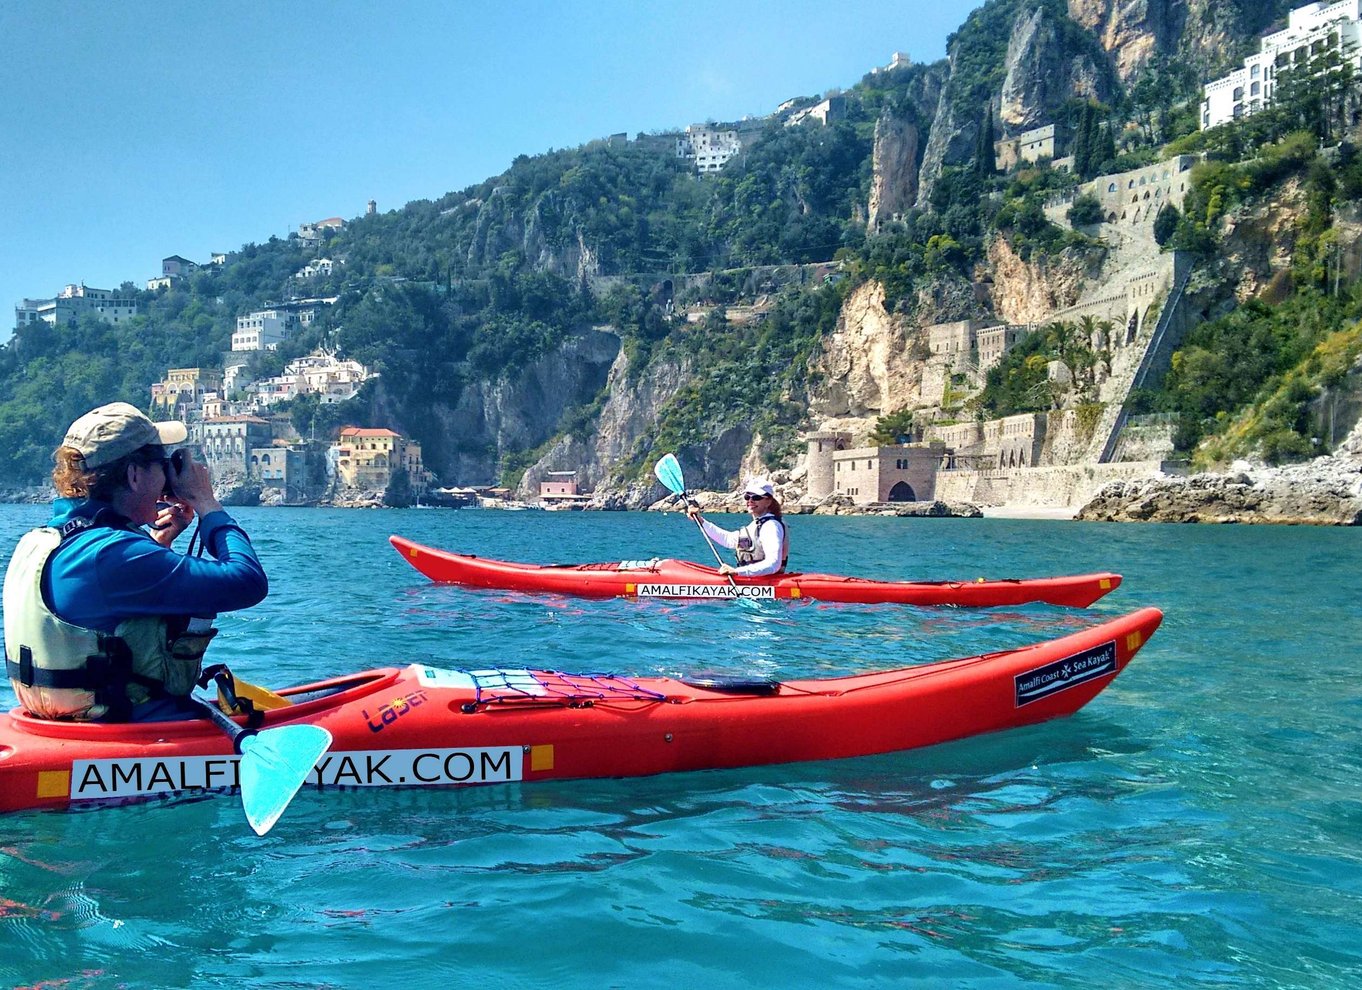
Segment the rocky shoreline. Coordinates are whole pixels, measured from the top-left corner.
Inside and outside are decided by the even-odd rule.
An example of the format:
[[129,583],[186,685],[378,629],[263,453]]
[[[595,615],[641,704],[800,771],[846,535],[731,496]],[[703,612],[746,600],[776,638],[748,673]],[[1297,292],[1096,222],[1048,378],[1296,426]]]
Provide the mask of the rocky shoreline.
[[[792,501],[782,505],[782,515],[824,515],[900,517],[979,518],[984,514],[980,507],[969,503],[954,503],[937,500],[918,502],[856,504],[847,496],[833,495],[814,505]],[[703,510],[712,513],[745,514],[747,510],[741,498],[731,493],[702,492],[689,493]],[[681,499],[676,496],[668,496],[646,507],[646,511],[685,511]]]
[[1227,474],[1204,473],[1183,477],[1164,477],[1108,484],[1074,517],[1080,521],[1284,524],[1309,525],[1362,525],[1362,463],[1327,456],[1305,464],[1279,468],[1244,465]]
[[1236,461],[1228,473],[1205,473],[1182,477],[1158,477],[1138,481],[1116,482],[1106,486],[1075,516],[1078,520],[1319,525],[1362,526],[1362,425],[1357,426],[1333,453],[1302,463],[1278,467]]
[[[786,515],[822,515],[921,518],[1072,518],[1080,521],[1272,524],[1362,526],[1362,433],[1355,432],[1334,454],[1283,468],[1237,462],[1229,472],[1157,477],[1109,483],[1079,510],[1042,506],[989,506],[943,501],[857,505],[845,496],[833,495],[814,505],[801,502],[795,485],[783,510]],[[587,511],[684,511],[680,498],[670,494],[658,499],[658,485],[638,482],[622,490],[600,493],[580,507]],[[698,491],[690,494],[705,512],[743,514],[746,509],[736,493]],[[0,487],[0,503],[47,504],[56,496],[50,485]],[[346,492],[313,504],[318,507],[383,508],[380,493]],[[221,497],[224,505],[281,505],[253,485],[228,488]]]

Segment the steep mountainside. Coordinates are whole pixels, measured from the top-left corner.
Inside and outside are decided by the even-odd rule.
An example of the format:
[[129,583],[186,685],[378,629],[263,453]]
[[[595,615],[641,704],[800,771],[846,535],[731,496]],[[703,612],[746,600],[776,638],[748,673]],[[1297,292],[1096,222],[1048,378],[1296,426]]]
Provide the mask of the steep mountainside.
[[[545,470],[577,469],[586,484],[620,487],[646,475],[653,450],[684,450],[698,480],[720,487],[744,464],[786,470],[798,464],[800,432],[812,427],[895,415],[958,383],[926,380],[927,326],[948,321],[1039,322],[1088,295],[1121,224],[1080,184],[1098,175],[1131,175],[1157,161],[1163,146],[1237,163],[1249,148],[1195,133],[1200,74],[1223,72],[1285,18],[1283,0],[991,0],[966,16],[941,63],[874,71],[849,89],[803,98],[759,124],[731,125],[744,149],[717,174],[699,176],[666,134],[517,158],[505,172],[472,187],[350,222],[315,246],[293,238],[249,246],[172,288],[137,294],[142,316],[119,328],[91,322],[23,328],[0,353],[0,480],[38,479],[47,469],[51,439],[77,414],[116,395],[146,405],[147,388],[169,368],[220,363],[238,315],[291,296],[335,298],[316,323],[275,352],[254,355],[247,370],[259,378],[323,343],[381,373],[346,405],[295,402],[289,412],[299,433],[321,435],[346,423],[391,427],[422,442],[428,465],[444,483],[532,482]],[[1189,291],[1200,313],[1214,317],[1269,286],[1280,295],[1313,285],[1309,272],[1331,263],[1335,285],[1355,276],[1355,258],[1321,262],[1335,213],[1358,198],[1345,181],[1326,188],[1306,157],[1287,155],[1277,172],[1239,179],[1197,166],[1187,212],[1167,214],[1174,247],[1197,254],[1199,277]],[[1037,345],[1004,369],[1012,377],[955,416],[995,417],[1040,400],[1046,364],[1075,360]],[[1027,130],[1052,124],[1073,171],[995,161],[995,153]],[[1262,202],[1242,190],[1295,181],[1303,203],[1290,219],[1252,224]],[[333,274],[300,280],[294,274],[318,255],[334,259]],[[829,96],[827,116],[790,127],[790,115],[816,105]],[[1221,397],[1228,416],[1250,399]],[[1283,224],[1298,235],[1282,248]]]

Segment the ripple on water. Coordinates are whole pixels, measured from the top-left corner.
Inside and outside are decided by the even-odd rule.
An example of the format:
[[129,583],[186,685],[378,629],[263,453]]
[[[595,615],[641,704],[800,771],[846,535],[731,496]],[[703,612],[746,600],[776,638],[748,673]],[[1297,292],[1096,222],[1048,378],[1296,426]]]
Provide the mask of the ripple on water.
[[[227,617],[213,651],[253,680],[277,685],[389,664],[548,666],[642,675],[711,672],[786,677],[833,675],[974,654],[1049,638],[1145,604],[1165,608],[1167,622],[1130,668],[1087,709],[1064,721],[920,751],[854,760],[646,778],[439,791],[302,792],[271,835],[256,839],[230,795],[70,814],[19,814],[0,818],[0,983],[78,986],[356,986],[368,983],[494,987],[879,986],[928,982],[947,986],[1353,988],[1362,969],[1362,814],[1356,801],[1362,698],[1355,684],[1357,531],[1114,525],[988,520],[792,519],[800,565],[812,570],[932,579],[1023,576],[1110,569],[1124,574],[1124,585],[1089,611],[1036,607],[982,611],[798,604],[742,610],[718,603],[600,602],[459,590],[427,583],[387,546],[389,531],[444,548],[540,562],[706,554],[692,527],[673,515],[242,510],[239,514],[267,562],[273,593],[262,607]],[[43,513],[30,507],[0,507],[0,554]]]

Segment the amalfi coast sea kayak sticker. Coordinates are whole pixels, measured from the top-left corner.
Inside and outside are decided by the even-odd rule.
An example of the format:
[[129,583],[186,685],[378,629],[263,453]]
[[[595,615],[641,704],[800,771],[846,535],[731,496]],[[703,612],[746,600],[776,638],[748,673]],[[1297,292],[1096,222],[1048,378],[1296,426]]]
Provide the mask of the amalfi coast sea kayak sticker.
[[1014,676],[1016,707],[1020,707],[1099,677],[1117,673],[1116,644],[1114,640]]

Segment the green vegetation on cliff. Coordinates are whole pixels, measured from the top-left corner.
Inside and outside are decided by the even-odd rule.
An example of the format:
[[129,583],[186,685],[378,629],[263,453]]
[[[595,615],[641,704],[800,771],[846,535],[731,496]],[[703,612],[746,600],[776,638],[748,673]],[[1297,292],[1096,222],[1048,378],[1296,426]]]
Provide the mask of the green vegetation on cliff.
[[[472,465],[510,480],[558,435],[587,436],[603,405],[604,370],[573,395],[553,396],[556,420],[506,439],[494,427],[449,430],[449,416],[474,386],[514,381],[594,326],[608,326],[622,341],[631,388],[662,363],[688,369],[689,378],[629,462],[640,476],[647,471],[648,443],[675,449],[759,436],[770,465],[786,462],[807,414],[810,362],[852,288],[878,279],[891,312],[980,315],[973,290],[993,238],[1004,237],[1021,259],[1103,250],[1101,243],[1049,221],[1045,207],[1095,170],[1136,167],[1163,151],[1205,153],[1182,210],[1159,214],[1159,242],[1200,254],[1206,268],[1226,250],[1226,220],[1293,188],[1301,200],[1290,271],[1272,287],[1273,296],[1207,323],[1190,334],[1164,383],[1139,397],[1141,408],[1177,413],[1184,447],[1210,439],[1207,457],[1256,448],[1275,458],[1302,456],[1331,441],[1317,419],[1322,394],[1340,385],[1358,311],[1343,269],[1335,218],[1340,207],[1362,200],[1362,161],[1339,137],[1355,81],[1340,63],[1282,79],[1278,106],[1215,132],[1194,132],[1199,81],[1186,60],[1162,52],[1124,89],[1096,37],[1071,20],[1065,0],[991,0],[971,12],[951,40],[952,62],[872,73],[840,96],[841,116],[826,125],[787,126],[777,117],[744,134],[744,151],[716,175],[700,175],[675,153],[676,135],[652,135],[517,158],[504,173],[459,191],[352,221],[312,249],[295,237],[249,246],[169,289],[136,293],[140,316],[117,327],[83,319],[63,327],[25,326],[0,353],[0,480],[38,480],[66,423],[99,402],[121,397],[146,407],[149,387],[171,368],[220,366],[238,316],[292,296],[335,297],[313,325],[275,351],[251,356],[250,374],[265,377],[322,344],[381,373],[355,400],[339,407],[299,398],[287,410],[299,432],[320,437],[349,422],[391,426],[418,439],[437,474]],[[1010,43],[1021,18],[1037,18],[1072,65],[1091,65],[1104,103],[1076,98],[1048,110],[1075,139],[1076,176],[1039,164],[996,173],[991,141]],[[919,155],[937,116],[939,93],[959,130],[927,197],[873,233],[865,227],[876,125],[885,113],[918,129]],[[992,415],[1052,409],[1059,398],[1047,369],[1059,360],[1085,397],[1104,355],[1079,345],[1094,329],[1055,324],[1023,341],[990,376],[976,413]],[[1207,0],[1216,22],[1259,32],[1286,5]],[[332,275],[299,282],[294,274],[318,255],[336,260]],[[1079,197],[1069,213],[1074,226],[1096,223],[1095,199]],[[841,281],[823,285],[811,264],[836,262]],[[914,424],[890,417],[877,436],[895,438]],[[726,316],[725,307],[758,303],[757,311]],[[712,310],[696,324],[685,310]]]

